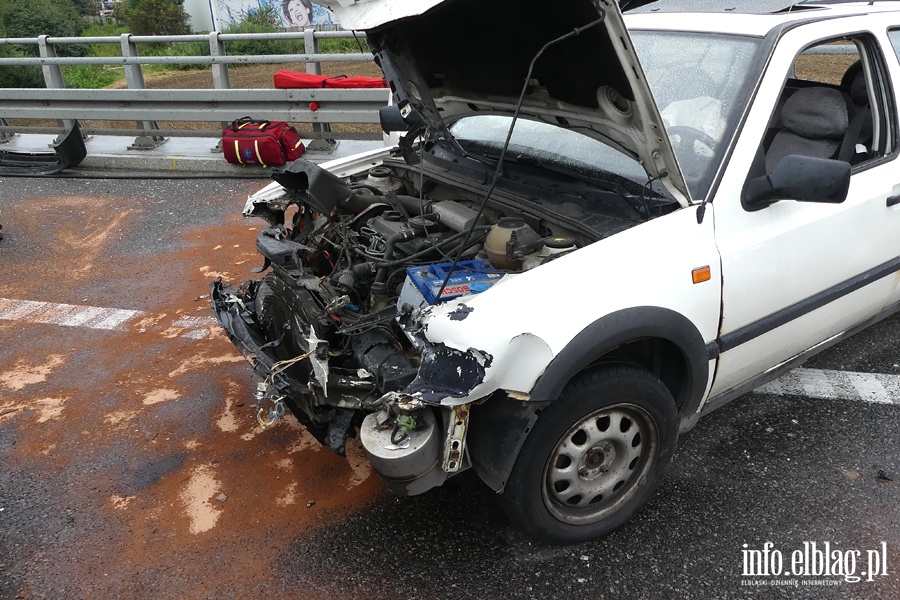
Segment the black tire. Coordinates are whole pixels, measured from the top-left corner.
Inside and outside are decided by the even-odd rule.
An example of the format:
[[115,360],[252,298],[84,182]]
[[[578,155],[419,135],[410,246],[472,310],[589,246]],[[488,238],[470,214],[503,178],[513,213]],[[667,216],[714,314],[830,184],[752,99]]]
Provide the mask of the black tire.
[[532,537],[544,542],[561,545],[577,543],[606,535],[624,523],[644,505],[661,484],[673,456],[678,434],[678,417],[674,400],[668,389],[648,371],[635,366],[616,365],[599,368],[581,375],[568,384],[558,399],[542,412],[524,444],[501,497],[501,504],[512,521]]

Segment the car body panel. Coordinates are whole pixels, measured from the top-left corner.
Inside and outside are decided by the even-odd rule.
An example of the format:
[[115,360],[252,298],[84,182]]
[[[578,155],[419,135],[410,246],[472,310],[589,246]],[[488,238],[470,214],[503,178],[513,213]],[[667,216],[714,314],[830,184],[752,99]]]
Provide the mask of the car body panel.
[[[466,403],[483,397],[498,389],[528,394],[543,369],[589,324],[608,314],[633,306],[652,306],[670,309],[688,318],[707,342],[714,340],[718,332],[721,276],[714,239],[712,218],[698,224],[694,209],[686,209],[642,224],[523,274],[507,277],[486,293],[432,307],[427,322],[426,338],[465,351],[472,347],[491,355],[494,360],[483,383],[463,397],[443,399],[448,404]],[[692,282],[691,270],[710,266],[711,280],[698,284]],[[528,360],[534,371],[522,369],[521,351],[539,348]],[[536,337],[543,342],[520,346],[523,335]],[[454,318],[462,304],[471,310],[462,321]],[[536,306],[555,307],[551,310],[534,310]],[[654,244],[642,243],[641,239],[654,239]],[[663,298],[659,293],[660,289],[668,290]],[[534,398],[535,401],[547,401],[551,398]]]

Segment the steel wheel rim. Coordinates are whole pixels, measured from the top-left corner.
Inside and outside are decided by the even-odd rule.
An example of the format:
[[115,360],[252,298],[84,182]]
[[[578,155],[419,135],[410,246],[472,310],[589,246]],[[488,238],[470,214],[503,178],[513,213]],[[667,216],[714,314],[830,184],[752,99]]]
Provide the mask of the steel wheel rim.
[[557,442],[543,470],[542,496],[545,506],[555,518],[565,523],[581,525],[602,520],[618,511],[632,499],[646,481],[658,455],[659,439],[659,428],[647,411],[633,404],[622,403],[601,408],[586,415],[566,431]]

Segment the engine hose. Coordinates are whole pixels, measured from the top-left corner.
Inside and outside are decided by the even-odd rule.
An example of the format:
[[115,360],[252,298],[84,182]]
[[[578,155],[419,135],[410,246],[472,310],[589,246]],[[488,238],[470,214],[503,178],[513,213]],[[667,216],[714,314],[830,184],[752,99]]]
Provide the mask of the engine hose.
[[380,196],[384,195],[383,191],[376,187],[368,184],[360,183],[350,184],[350,189],[365,189],[371,191],[375,195]]
[[411,229],[404,229],[387,239],[383,259],[388,263],[380,265],[375,278],[375,284],[385,284],[387,276],[394,250],[395,244],[415,239],[416,235]]
[[[377,260],[370,256],[365,257],[377,263],[379,268],[395,268],[407,264],[411,261],[426,255],[431,252],[436,248],[441,248],[454,242],[464,236],[466,232],[459,232],[430,247],[398,260],[392,261],[384,261],[384,258]],[[479,238],[468,241],[467,248],[480,242],[482,238]],[[490,226],[485,225],[474,228],[477,230],[482,230],[486,233],[490,228]]]

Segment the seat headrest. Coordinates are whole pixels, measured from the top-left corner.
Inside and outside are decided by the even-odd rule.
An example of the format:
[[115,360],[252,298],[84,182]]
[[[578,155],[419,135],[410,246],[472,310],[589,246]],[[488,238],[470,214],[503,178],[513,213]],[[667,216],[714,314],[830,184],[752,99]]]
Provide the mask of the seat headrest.
[[865,74],[863,70],[861,61],[857,60],[852,64],[848,68],[842,78],[841,87],[846,90],[856,105],[865,106],[869,105],[868,91],[866,85]]
[[784,128],[803,137],[813,139],[841,139],[845,135],[849,122],[847,102],[842,94],[833,88],[823,87],[800,88],[788,98],[783,107],[781,114],[781,120]]

